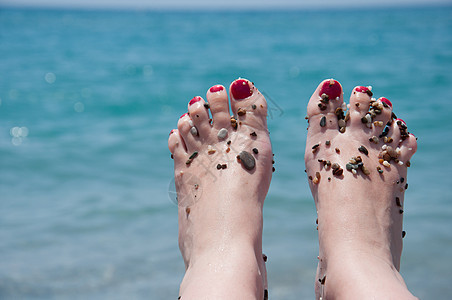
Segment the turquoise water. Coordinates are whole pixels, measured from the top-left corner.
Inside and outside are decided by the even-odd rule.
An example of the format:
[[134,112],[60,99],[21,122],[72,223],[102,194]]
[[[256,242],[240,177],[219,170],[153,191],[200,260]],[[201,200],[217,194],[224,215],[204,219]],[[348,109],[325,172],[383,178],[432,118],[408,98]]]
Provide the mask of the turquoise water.
[[315,225],[315,210],[305,178],[303,156],[306,129],[305,106],[313,90],[322,79],[332,77],[341,81],[347,94],[356,85],[372,85],[375,96],[386,96],[419,139],[419,150],[412,161],[405,207],[405,239],[402,272],[409,288],[422,299],[447,299],[452,293],[450,282],[452,235],[452,182],[450,178],[452,137],[450,94],[452,78],[452,7],[419,9],[263,12],[130,12],[15,10],[0,9],[0,299],[176,299],[184,268],[177,246],[177,209],[168,196],[172,175],[172,164],[166,142],[168,134],[194,95],[203,95],[212,84],[227,84],[239,76],[249,78],[266,94],[270,104],[269,124],[276,160],[276,171],[265,206],[264,251],[268,256],[270,299],[312,299],[318,246]]

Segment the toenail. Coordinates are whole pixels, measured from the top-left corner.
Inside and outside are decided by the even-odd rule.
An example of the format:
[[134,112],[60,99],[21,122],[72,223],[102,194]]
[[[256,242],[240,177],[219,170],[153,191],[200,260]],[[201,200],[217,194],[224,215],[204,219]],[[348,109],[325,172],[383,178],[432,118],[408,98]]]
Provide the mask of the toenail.
[[170,135],[174,133],[175,131],[176,130],[172,129],[169,134]]
[[199,96],[196,96],[190,100],[189,105],[191,105],[202,100],[203,99]]
[[371,98],[373,94],[369,88],[367,87],[362,86],[358,86],[358,88],[357,86],[355,90],[358,92],[365,93],[367,93]]
[[188,113],[186,113],[184,114],[179,118],[182,118],[188,115]]
[[399,118],[395,120],[398,121],[399,121],[406,125],[406,122],[403,120]]
[[386,104],[391,107],[392,107],[392,105],[391,101],[384,97],[382,97],[378,100],[381,100],[381,102]]
[[250,86],[247,80],[241,79],[237,79],[239,80],[234,81],[231,87],[231,91],[232,95],[235,100],[241,100],[250,97],[253,93],[253,91]]
[[219,85],[214,85],[216,86],[213,86],[208,90],[212,93],[219,92],[223,90],[224,89],[223,86]]
[[341,95],[342,90],[340,84],[336,80],[332,79],[331,80],[325,81],[323,84],[321,90],[320,88],[319,96],[321,96],[325,93],[328,97],[328,99],[332,99],[331,100],[339,98]]

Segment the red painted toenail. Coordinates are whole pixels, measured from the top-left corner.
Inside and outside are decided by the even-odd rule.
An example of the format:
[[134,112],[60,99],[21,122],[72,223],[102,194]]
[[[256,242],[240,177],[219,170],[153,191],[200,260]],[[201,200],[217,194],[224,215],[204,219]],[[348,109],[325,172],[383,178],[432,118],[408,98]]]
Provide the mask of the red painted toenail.
[[367,93],[369,90],[369,88],[362,86],[358,86],[356,89],[356,91],[364,93]]
[[182,118],[188,115],[188,113],[186,113],[184,114],[179,118]]
[[323,96],[321,95],[325,94],[329,97],[328,98],[332,100],[337,98],[341,96],[342,90],[340,84],[335,80],[331,79],[324,82],[320,90],[319,95],[319,96]]
[[191,105],[197,102],[202,100],[203,99],[199,96],[195,96],[197,97],[192,98],[189,103],[189,105]]
[[231,87],[231,91],[232,95],[235,100],[241,100],[249,97],[253,94],[253,90],[251,89],[249,84],[247,80],[242,79],[238,79],[233,83]]
[[359,86],[354,89],[358,92],[369,94],[367,95],[370,97],[374,96],[373,95],[373,94],[369,88],[367,87],[361,86]]
[[174,133],[175,131],[176,130],[172,129],[169,134],[170,135]]
[[396,121],[400,121],[404,124],[406,125],[406,122],[402,119],[398,118],[397,120],[396,118]]
[[221,91],[224,89],[223,86],[219,85],[214,85],[216,86],[212,86],[210,89],[210,92],[213,93]]
[[392,107],[392,105],[391,101],[384,97],[382,97],[380,98],[381,102],[385,103],[391,107]]

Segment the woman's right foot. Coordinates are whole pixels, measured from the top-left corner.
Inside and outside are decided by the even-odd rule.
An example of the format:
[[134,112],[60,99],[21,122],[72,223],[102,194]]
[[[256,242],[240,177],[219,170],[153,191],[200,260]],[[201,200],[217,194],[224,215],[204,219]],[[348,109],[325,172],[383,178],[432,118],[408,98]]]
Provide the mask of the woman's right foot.
[[[179,246],[186,265],[186,273],[180,287],[181,300],[194,299],[266,299],[267,288],[265,263],[262,253],[262,209],[272,175],[272,150],[267,125],[267,104],[264,97],[252,83],[244,79],[238,79],[232,83],[229,91],[233,118],[229,110],[228,94],[226,88],[218,85],[210,88],[206,95],[207,103],[200,97],[193,98],[188,104],[188,113],[183,115],[178,122],[178,129],[171,132],[168,143],[174,162],[175,180],[178,200],[179,220]],[[209,120],[209,110],[213,118]]]
[[406,124],[401,120],[396,118],[392,111],[392,103],[386,98],[374,99],[368,87],[357,87],[353,90],[348,111],[343,101],[343,93],[341,85],[332,79],[321,83],[310,99],[307,110],[309,126],[305,156],[306,169],[311,190],[314,197],[318,215],[319,245],[319,260],[316,281],[316,299],[413,299],[414,297],[408,290],[399,272],[402,247],[402,239],[405,234],[402,228],[404,193],[407,187],[407,169],[411,157],[415,152],[417,147],[416,138],[407,132]]

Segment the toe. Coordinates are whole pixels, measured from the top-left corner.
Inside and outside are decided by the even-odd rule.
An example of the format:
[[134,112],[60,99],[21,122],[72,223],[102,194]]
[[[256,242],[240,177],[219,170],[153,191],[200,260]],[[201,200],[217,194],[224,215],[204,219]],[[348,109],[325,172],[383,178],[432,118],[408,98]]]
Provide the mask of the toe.
[[221,85],[217,85],[211,87],[208,91],[206,96],[210,109],[212,116],[212,126],[218,130],[222,128],[230,128],[231,124],[231,118],[229,110],[229,105],[227,93],[225,88]]
[[371,123],[365,124],[372,129],[372,135],[376,136],[378,137],[382,135],[386,135],[387,132],[383,134],[385,131],[386,125],[390,126],[392,120],[391,115],[392,117],[392,106],[388,105],[389,101],[387,98],[382,97],[377,100],[372,99],[367,113],[365,116],[367,122],[368,120],[367,114],[370,114]]
[[417,149],[417,138],[412,134],[408,134],[408,136],[401,142],[399,146],[400,150],[399,160],[403,162],[405,165],[409,166],[409,161],[416,151]]
[[193,123],[195,129],[190,128],[190,132],[195,136],[199,136],[200,140],[204,140],[208,138],[211,131],[211,127],[209,119],[209,116],[207,108],[208,107],[206,103],[200,96],[196,96],[189,102],[188,107],[188,111],[191,119]]
[[364,126],[368,128],[372,128],[372,116],[369,112],[369,108],[371,107],[372,98],[372,94],[371,90],[367,87],[362,86],[358,86],[354,88],[350,97],[350,107],[349,111],[350,115],[350,124],[353,126]]
[[343,101],[343,91],[339,82],[333,79],[328,79],[321,82],[311,97],[307,109],[307,115],[309,119],[310,129],[313,124],[317,128],[322,128],[322,130],[331,129],[339,130],[343,133],[345,130],[346,120],[344,113],[346,107]]
[[392,146],[397,145],[401,142],[400,138],[401,138],[400,134],[400,130],[396,119],[389,124],[387,124],[382,132],[378,137],[383,143],[388,144]]
[[173,158],[177,161],[181,159],[186,156],[186,150],[184,142],[181,137],[180,138],[179,132],[177,129],[173,129],[170,133],[168,141],[168,147]]
[[188,152],[192,152],[195,148],[196,149],[199,142],[199,138],[197,134],[194,134],[193,129],[191,128],[195,128],[192,120],[188,113],[187,113],[183,115],[182,115],[179,120],[177,125],[179,134],[184,143],[185,147]]
[[311,97],[307,109],[308,118],[309,118],[315,115],[332,113],[334,114],[337,108],[342,108],[343,111],[345,111],[343,104],[343,92],[342,87],[339,82],[333,79],[328,79],[321,82]]
[[238,79],[230,84],[231,109],[234,115],[237,119],[239,126],[248,125],[257,128],[266,128],[267,104],[265,98],[254,85],[253,83],[245,79]]

